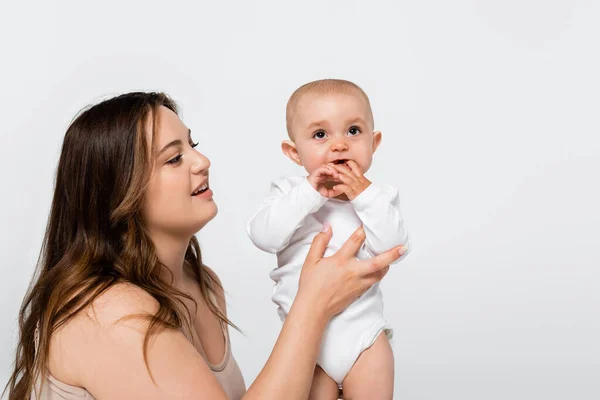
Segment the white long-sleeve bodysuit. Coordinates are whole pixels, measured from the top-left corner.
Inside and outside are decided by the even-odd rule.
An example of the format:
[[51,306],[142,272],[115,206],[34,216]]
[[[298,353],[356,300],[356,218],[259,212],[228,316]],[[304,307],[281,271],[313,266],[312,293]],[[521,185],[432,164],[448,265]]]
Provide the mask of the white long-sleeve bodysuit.
[[[404,227],[399,201],[398,190],[390,186],[370,185],[351,202],[325,198],[313,188],[305,177],[288,177],[273,181],[269,196],[247,224],[247,233],[257,247],[267,252],[277,254],[278,267],[269,274],[275,282],[272,299],[278,306],[278,313],[283,322],[289,312],[298,289],[300,272],[314,236],[321,231],[323,224],[327,222],[332,225],[332,236],[324,256],[335,253],[361,224],[365,228],[366,240],[357,255],[357,259],[367,259],[403,244],[407,250],[401,259],[407,256],[410,249],[410,239]],[[371,346],[379,334],[384,330],[390,337],[392,332],[383,316],[383,302],[378,282],[343,311],[332,319],[325,331],[317,364],[340,385],[361,352]]]

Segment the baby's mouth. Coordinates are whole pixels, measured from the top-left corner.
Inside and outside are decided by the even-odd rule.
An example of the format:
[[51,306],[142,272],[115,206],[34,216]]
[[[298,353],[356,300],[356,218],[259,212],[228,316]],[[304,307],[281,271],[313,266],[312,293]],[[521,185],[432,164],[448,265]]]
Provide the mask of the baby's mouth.
[[333,161],[333,164],[337,165],[346,164],[347,164],[348,159],[347,161],[347,159],[341,159]]

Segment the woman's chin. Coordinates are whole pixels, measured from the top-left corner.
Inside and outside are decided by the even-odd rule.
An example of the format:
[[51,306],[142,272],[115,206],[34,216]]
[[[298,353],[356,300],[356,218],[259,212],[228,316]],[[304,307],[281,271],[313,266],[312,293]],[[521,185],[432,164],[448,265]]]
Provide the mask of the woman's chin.
[[209,203],[213,206],[211,210],[209,207],[204,207],[202,214],[203,215],[199,215],[197,219],[198,223],[195,227],[195,232],[199,231],[207,224],[213,219],[215,218],[218,213],[218,209],[217,204],[213,202]]

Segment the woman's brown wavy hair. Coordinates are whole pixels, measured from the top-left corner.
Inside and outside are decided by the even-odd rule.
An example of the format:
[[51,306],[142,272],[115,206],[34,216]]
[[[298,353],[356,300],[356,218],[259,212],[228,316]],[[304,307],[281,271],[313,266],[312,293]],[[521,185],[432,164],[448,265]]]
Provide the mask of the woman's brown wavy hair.
[[[144,343],[144,358],[147,359],[147,344],[151,335],[161,329],[190,329],[191,316],[187,313],[182,298],[190,298],[159,278],[166,267],[159,260],[140,214],[143,199],[153,163],[154,126],[158,108],[163,106],[177,113],[178,106],[166,94],[136,92],[118,96],[102,102],[80,113],[69,126],[65,136],[58,165],[55,188],[49,218],[37,267],[19,313],[19,336],[13,372],[6,386],[10,400],[29,400],[38,380],[46,374],[49,344],[52,333],[89,305],[101,294],[118,283],[128,283],[144,289],[158,301],[159,307],[157,314],[148,317],[150,321]],[[192,236],[185,257],[185,266],[197,279],[203,296],[212,312],[223,322],[233,326],[215,303],[214,288],[220,285],[202,264],[198,240]]]

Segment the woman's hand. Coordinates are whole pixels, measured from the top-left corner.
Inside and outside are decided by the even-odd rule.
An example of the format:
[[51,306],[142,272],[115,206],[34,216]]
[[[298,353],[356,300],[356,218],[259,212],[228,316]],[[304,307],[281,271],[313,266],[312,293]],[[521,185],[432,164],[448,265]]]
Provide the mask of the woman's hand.
[[327,223],[322,231],[314,238],[301,272],[298,295],[296,300],[300,298],[313,304],[313,309],[318,312],[322,312],[324,318],[329,319],[344,309],[366,291],[371,286],[383,278],[389,269],[389,264],[397,259],[406,251],[403,247],[399,246],[369,260],[357,260],[355,256],[365,239],[365,234],[362,226],[357,229],[340,249],[333,256],[322,258],[332,233],[331,228]]

